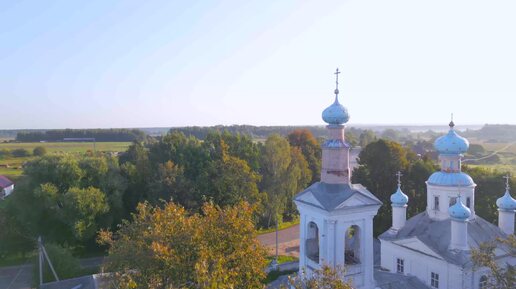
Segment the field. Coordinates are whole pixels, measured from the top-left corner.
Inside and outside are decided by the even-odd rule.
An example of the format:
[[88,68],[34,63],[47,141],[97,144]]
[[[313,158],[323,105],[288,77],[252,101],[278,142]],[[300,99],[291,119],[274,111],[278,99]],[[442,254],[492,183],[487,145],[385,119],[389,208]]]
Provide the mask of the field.
[[516,172],[516,142],[502,142],[498,143],[488,142],[475,142],[473,143],[481,144],[486,151],[485,153],[485,157],[496,155],[500,159],[494,162],[478,163],[473,164],[467,161],[465,162],[468,166],[473,167],[484,167],[504,172],[509,172],[514,175]]
[[[42,143],[0,143],[0,150],[7,150],[11,151],[17,149],[25,149],[32,153],[33,149],[38,146],[41,146],[46,148],[48,154],[55,153],[83,153],[94,150],[94,144],[90,142],[46,142]],[[23,173],[22,164],[34,158],[31,156],[27,157],[9,157],[0,159],[0,175],[4,175],[15,180]],[[118,152],[125,151],[131,143],[129,142],[97,142],[95,145],[95,150],[99,152]]]

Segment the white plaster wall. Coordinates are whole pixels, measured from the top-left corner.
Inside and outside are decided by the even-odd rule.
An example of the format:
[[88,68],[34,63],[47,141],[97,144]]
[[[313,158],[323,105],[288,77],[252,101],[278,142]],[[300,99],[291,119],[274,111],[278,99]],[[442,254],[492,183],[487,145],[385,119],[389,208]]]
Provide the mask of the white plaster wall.
[[[427,212],[430,217],[434,219],[443,220],[449,218],[448,210],[449,206],[450,198],[458,196],[459,191],[457,187],[437,186],[431,185],[427,183]],[[460,188],[461,196],[463,202],[466,206],[466,199],[469,197],[471,201],[470,207],[471,215],[469,219],[474,219],[476,216],[474,207],[475,201],[474,194],[475,186],[463,187]],[[434,210],[434,196],[439,197],[439,211]]]
[[4,189],[5,197],[6,197],[11,194],[14,189],[14,184],[10,186],[9,186]]
[[500,210],[499,208],[498,212],[499,216],[498,217],[498,226],[504,233],[509,235],[514,233],[515,212],[513,211],[508,211]]
[[[345,237],[346,230],[353,225],[357,225],[360,229],[360,264],[346,268],[346,278],[352,278],[354,284],[357,289],[368,289],[373,288],[374,282],[373,269],[374,271],[373,240],[373,219],[377,212],[380,206],[374,206],[358,208],[349,208],[328,212],[318,208],[301,203],[296,202],[300,215],[300,273],[306,272],[309,276],[312,272],[311,268],[318,269],[321,264],[333,264],[344,267]],[[319,253],[320,259],[320,263],[316,264],[306,256],[305,245],[308,223],[313,222],[319,227],[319,240],[320,248]]]

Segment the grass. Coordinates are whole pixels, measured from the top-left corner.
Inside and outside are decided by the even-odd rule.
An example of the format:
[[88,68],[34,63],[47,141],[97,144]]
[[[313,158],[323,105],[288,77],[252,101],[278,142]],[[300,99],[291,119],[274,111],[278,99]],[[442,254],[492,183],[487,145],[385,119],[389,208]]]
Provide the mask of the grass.
[[8,266],[12,266],[25,264],[31,261],[35,258],[37,252],[33,251],[29,252],[24,255],[20,253],[16,254],[12,254],[6,255],[4,256],[0,255],[0,267]]
[[[84,153],[88,151],[93,151],[93,143],[89,142],[56,142],[34,143],[16,143],[0,143],[0,150],[7,150],[11,151],[17,149],[25,149],[32,153],[33,149],[38,146],[46,147],[47,153]],[[28,157],[9,157],[0,159],[0,166],[7,165],[10,167],[0,167],[0,175],[4,175],[15,181],[22,175],[23,171],[22,167],[24,163],[34,158],[32,155]],[[95,147],[96,151],[103,152],[119,152],[126,151],[131,143],[129,142],[96,142]]]
[[[281,264],[290,262],[294,262],[299,260],[297,257],[285,255],[279,255],[278,258],[278,264]],[[275,256],[268,256],[267,259],[270,263],[271,262],[274,260]]]
[[298,270],[293,270],[281,271],[273,270],[268,273],[266,278],[262,281],[264,285],[265,284],[268,284],[278,279],[280,276],[293,274],[298,272]]
[[[279,224],[278,229],[279,230],[281,230],[286,229],[299,224],[299,218],[297,218],[293,220],[288,222],[283,222]],[[275,232],[276,228],[274,227],[271,228],[261,229],[258,230],[258,235],[266,234],[268,233]]]

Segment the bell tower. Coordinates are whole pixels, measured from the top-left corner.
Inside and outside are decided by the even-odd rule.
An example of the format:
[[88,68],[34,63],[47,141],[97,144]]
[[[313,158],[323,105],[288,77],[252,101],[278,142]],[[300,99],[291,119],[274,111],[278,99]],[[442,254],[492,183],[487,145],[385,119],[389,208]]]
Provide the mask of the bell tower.
[[322,145],[322,159],[321,182],[315,183],[295,196],[294,200],[300,214],[300,275],[304,273],[309,274],[325,265],[333,267],[345,268],[345,274],[342,278],[351,279],[355,288],[360,289],[373,288],[375,284],[373,273],[374,264],[373,253],[373,219],[382,203],[370,192],[360,184],[352,184],[350,180],[349,155],[350,146],[345,140],[344,133],[345,123],[350,119],[347,109],[339,103],[338,76],[339,72],[337,68],[336,77],[335,102],[323,111],[322,118],[327,124],[328,138]]

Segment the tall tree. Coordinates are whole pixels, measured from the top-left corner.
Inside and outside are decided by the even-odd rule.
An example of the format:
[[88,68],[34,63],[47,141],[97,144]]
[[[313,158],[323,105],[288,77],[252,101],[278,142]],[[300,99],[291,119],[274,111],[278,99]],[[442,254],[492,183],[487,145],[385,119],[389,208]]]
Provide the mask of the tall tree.
[[289,142],[291,146],[300,149],[304,157],[308,163],[309,168],[312,174],[311,178],[310,183],[314,183],[320,179],[321,157],[321,149],[320,145],[310,131],[306,129],[301,129],[292,131],[287,137]]
[[140,204],[131,222],[125,221],[115,235],[106,231],[101,233],[100,240],[110,245],[109,256],[105,265],[107,270],[119,272],[117,281],[121,287],[142,288],[236,288],[262,288],[261,280],[264,276],[265,258],[265,251],[255,238],[256,234],[252,220],[253,208],[246,203],[240,203],[235,206],[221,209],[210,203],[204,204],[202,214],[190,214],[182,207],[170,202],[161,207],[152,207],[146,203]]
[[405,149],[399,143],[381,139],[368,145],[360,152],[358,161],[359,167],[355,168],[352,177],[352,183],[362,183],[385,204],[380,209],[376,218],[374,230],[376,235],[383,232],[391,226],[391,207],[387,204],[390,204],[390,196],[396,189],[397,182],[395,177],[396,171],[408,172],[410,167],[410,162],[417,159],[414,153]]

